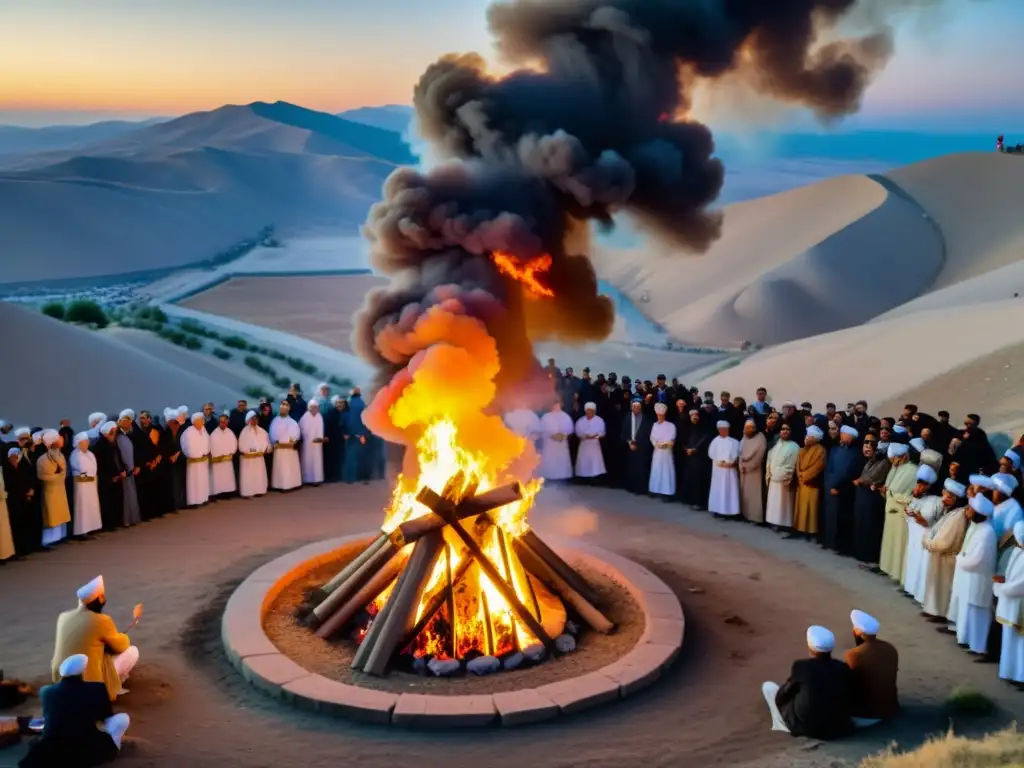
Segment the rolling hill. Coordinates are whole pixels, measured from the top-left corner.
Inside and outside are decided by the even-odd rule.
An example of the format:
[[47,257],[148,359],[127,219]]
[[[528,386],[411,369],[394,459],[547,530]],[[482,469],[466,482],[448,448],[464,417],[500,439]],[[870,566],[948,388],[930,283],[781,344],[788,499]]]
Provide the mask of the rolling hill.
[[95,142],[110,139],[145,126],[160,122],[168,118],[154,118],[146,121],[123,121],[117,120],[105,121],[84,125],[57,125],[34,128],[10,125],[0,125],[0,155],[19,154],[42,151],[66,149],[83,146]]

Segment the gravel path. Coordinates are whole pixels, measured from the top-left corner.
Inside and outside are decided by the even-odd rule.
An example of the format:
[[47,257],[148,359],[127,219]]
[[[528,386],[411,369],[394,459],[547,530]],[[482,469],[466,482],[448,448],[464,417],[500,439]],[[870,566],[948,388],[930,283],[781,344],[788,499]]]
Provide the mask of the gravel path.
[[[567,719],[524,730],[422,733],[356,725],[283,707],[248,686],[226,660],[219,642],[219,618],[231,589],[260,564],[307,542],[376,528],[388,493],[384,485],[330,486],[256,500],[221,502],[0,568],[0,664],[8,676],[44,684],[48,673],[56,613],[74,605],[74,589],[100,572],[106,577],[111,616],[126,625],[135,602],[145,602],[146,616],[133,635],[143,655],[122,705],[133,715],[132,740],[118,766],[336,766],[340,764],[509,768],[533,766],[772,766],[802,768],[845,766],[895,740],[908,747],[949,726],[940,705],[954,684],[969,683],[991,696],[1005,712],[975,727],[993,728],[1024,715],[1024,696],[999,683],[994,666],[977,665],[919,618],[913,605],[883,581],[809,545],[780,539],[768,531],[734,523],[720,523],[679,507],[599,489],[546,489],[532,521],[540,534],[586,533],[586,538],[647,564],[678,591],[687,613],[687,639],[681,659],[657,685],[633,699]],[[901,690],[906,712],[897,724],[866,732],[843,744],[820,745],[771,733],[759,688],[763,680],[784,678],[793,659],[802,655],[804,630],[810,622],[831,626],[844,649],[849,643],[847,612],[855,606],[873,613],[901,653]],[[0,752],[0,766],[15,765],[22,749]]]

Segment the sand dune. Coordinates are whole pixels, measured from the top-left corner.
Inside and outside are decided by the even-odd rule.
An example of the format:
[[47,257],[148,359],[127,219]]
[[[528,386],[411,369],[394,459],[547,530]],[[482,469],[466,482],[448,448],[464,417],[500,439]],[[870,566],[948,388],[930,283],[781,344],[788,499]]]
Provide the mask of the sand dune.
[[110,335],[69,325],[16,305],[0,302],[0,326],[9,329],[0,345],[3,358],[13,362],[6,375],[0,378],[0,399],[4,404],[3,417],[33,426],[54,426],[66,417],[77,428],[85,428],[87,415],[96,409],[114,415],[124,408],[161,410],[165,407],[185,404],[195,409],[211,399],[219,406],[234,403],[240,393],[236,390],[202,376],[205,366],[180,366],[177,361],[151,355]]
[[73,152],[51,152],[0,160],[0,241],[5,243],[5,269],[0,282],[8,283],[86,277],[171,268],[206,260],[271,223],[281,230],[320,226],[354,230],[363,220],[370,205],[378,198],[383,181],[395,166],[413,158],[397,134],[289,105],[259,103],[241,107],[231,106],[145,127]]
[[678,339],[693,344],[732,346],[748,341],[766,346],[858,324],[919,295],[932,283],[943,266],[941,236],[913,202],[864,176],[844,176],[762,199],[726,206],[723,237],[705,254],[695,258],[650,247],[628,251],[599,250],[596,257],[600,276],[628,295],[648,315]]

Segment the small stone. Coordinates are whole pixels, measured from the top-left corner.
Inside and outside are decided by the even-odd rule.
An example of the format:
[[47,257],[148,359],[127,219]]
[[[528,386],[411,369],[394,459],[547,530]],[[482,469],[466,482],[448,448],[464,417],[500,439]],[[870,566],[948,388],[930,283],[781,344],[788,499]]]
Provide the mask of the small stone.
[[514,670],[521,666],[525,660],[524,654],[517,652],[515,652],[505,658],[503,666],[506,671]]
[[466,667],[468,672],[480,676],[490,674],[496,672],[501,669],[501,664],[500,660],[493,656],[481,656],[468,662]]
[[554,643],[557,650],[562,653],[568,653],[574,651],[576,647],[575,639],[571,635],[563,634],[554,639]]
[[428,659],[427,657],[416,657],[413,663],[412,668],[414,673],[422,676],[427,674],[429,670],[429,664],[432,659]]
[[532,662],[540,662],[546,657],[546,650],[543,644],[537,643],[526,647],[523,651],[524,655]]
[[687,593],[696,594],[704,594],[705,590],[699,587],[691,587],[687,589]]
[[460,661],[452,659],[446,660],[432,659],[427,665],[430,670],[435,676],[444,677],[455,675],[461,668]]
[[564,630],[566,634],[571,635],[575,637],[579,632],[579,627],[574,621],[568,620],[565,624]]

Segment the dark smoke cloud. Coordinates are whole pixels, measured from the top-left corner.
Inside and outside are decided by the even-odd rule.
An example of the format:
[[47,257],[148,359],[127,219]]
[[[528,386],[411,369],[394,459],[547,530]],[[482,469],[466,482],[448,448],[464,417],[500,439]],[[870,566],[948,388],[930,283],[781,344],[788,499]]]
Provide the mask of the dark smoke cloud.
[[[473,54],[445,57],[429,67],[414,90],[420,132],[449,163],[425,173],[403,168],[391,176],[365,227],[375,269],[393,277],[392,286],[370,295],[357,320],[354,345],[388,377],[408,363],[415,349],[381,351],[381,339],[435,305],[450,300],[453,311],[478,317],[498,342],[504,387],[536,371],[530,340],[553,338],[574,341],[604,338],[612,329],[612,303],[597,294],[597,282],[581,234],[589,221],[610,226],[615,213],[625,213],[656,234],[695,252],[706,249],[720,234],[721,216],[708,208],[720,192],[724,175],[709,128],[686,119],[689,87],[696,81],[737,74],[754,79],[759,90],[785,102],[807,107],[825,121],[856,112],[865,89],[891,54],[891,36],[872,5],[871,26],[861,37],[820,39],[857,8],[855,0],[512,0],[492,4],[488,20],[503,59],[521,68],[500,79],[487,74],[482,58]],[[525,301],[518,286],[498,274],[488,258],[497,249],[526,260],[546,252],[553,260],[545,279],[557,298]],[[894,7],[922,0],[893,0]]]

